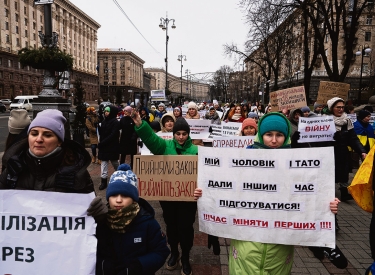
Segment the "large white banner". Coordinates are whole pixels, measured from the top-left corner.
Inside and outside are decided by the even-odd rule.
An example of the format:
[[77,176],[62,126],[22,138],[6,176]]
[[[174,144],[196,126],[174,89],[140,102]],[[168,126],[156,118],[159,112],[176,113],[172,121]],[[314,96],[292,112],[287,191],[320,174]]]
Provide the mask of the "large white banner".
[[317,117],[299,117],[298,131],[300,132],[300,139],[297,141],[300,143],[312,142],[333,141],[333,136],[336,131],[335,125],[334,123],[333,116],[321,116]]
[[95,274],[96,252],[97,241],[95,235],[96,225],[93,218],[87,216],[86,210],[94,197],[94,193],[88,194],[82,194],[19,190],[0,190],[0,196],[1,234],[0,232],[1,254],[0,274],[22,275],[26,274],[35,275],[64,275],[69,274],[86,275]]
[[293,149],[246,149],[224,148],[211,148],[199,146],[198,161],[198,187],[202,188],[204,194],[198,201],[199,230],[212,235],[234,239],[268,243],[313,246],[335,247],[335,233],[334,214],[330,211],[329,204],[335,199],[334,162],[334,155],[333,148],[329,147],[319,150],[315,148]]

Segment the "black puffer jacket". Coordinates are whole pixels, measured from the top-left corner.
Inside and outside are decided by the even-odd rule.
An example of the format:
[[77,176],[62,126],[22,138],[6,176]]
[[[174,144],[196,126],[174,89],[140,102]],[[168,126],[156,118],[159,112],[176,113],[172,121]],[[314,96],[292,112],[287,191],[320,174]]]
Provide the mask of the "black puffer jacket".
[[134,123],[133,119],[129,116],[124,116],[120,121],[121,136],[120,141],[120,153],[124,155],[133,155],[137,154],[137,139],[138,137],[135,131],[134,127]]
[[80,145],[74,141],[69,140],[65,140],[62,146],[62,150],[44,158],[35,158],[29,152],[28,140],[26,138],[15,144],[7,150],[4,155],[4,159],[7,163],[6,168],[0,176],[0,189],[11,189],[34,190],[49,191],[69,193],[90,193],[94,191],[93,183],[87,169],[91,162],[90,154]]
[[99,129],[100,139],[98,146],[99,149],[98,158],[105,161],[112,160],[118,160],[119,158],[120,145],[119,140],[119,131],[120,127],[119,122],[116,118],[118,111],[117,107],[110,105],[110,113],[101,124]]

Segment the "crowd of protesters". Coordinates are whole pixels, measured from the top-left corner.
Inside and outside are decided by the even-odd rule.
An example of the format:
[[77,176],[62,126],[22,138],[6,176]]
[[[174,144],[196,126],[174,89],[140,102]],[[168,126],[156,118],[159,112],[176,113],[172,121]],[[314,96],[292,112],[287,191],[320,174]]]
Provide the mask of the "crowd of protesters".
[[[190,265],[190,252],[193,246],[195,217],[197,209],[197,202],[160,201],[166,228],[166,237],[161,231],[160,226],[154,218],[155,212],[148,202],[138,196],[137,177],[133,172],[133,157],[144,144],[155,155],[198,155],[198,147],[207,145],[200,139],[191,139],[189,125],[185,119],[205,119],[216,125],[231,122],[240,123],[238,136],[254,136],[256,141],[251,147],[268,149],[285,148],[334,147],[335,181],[339,187],[341,202],[353,199],[348,189],[353,157],[356,153],[358,166],[363,161],[375,143],[374,124],[371,120],[372,108],[366,107],[356,113],[356,121],[352,123],[354,108],[337,96],[325,102],[290,110],[286,109],[277,110],[270,104],[265,106],[257,102],[238,104],[200,103],[190,102],[182,106],[160,104],[149,106],[135,106],[117,107],[113,105],[104,106],[98,113],[94,107],[87,107],[86,125],[92,155],[76,143],[65,138],[64,124],[66,120],[59,110],[46,110],[39,113],[32,122],[24,110],[12,110],[9,120],[9,134],[2,162],[2,172],[0,176],[0,189],[18,189],[81,193],[94,192],[94,185],[87,170],[88,165],[101,164],[101,181],[97,189],[106,191],[107,204],[97,197],[91,202],[87,211],[98,222],[97,233],[98,242],[96,274],[153,274],[165,264],[169,271],[180,267],[182,275],[194,274]],[[290,274],[293,263],[293,246],[270,244],[232,240],[230,249],[235,249],[242,260],[235,260],[230,255],[229,262],[230,274],[260,274],[266,270],[271,274]],[[301,136],[298,127],[301,117],[309,118],[331,116],[335,125],[335,133],[332,141],[300,143]],[[325,247],[309,247],[315,257],[322,259],[326,256],[337,268],[345,268],[349,263],[337,245],[334,249]],[[208,235],[208,243],[216,254],[220,254],[220,246],[217,237]],[[140,246],[131,242],[135,232],[140,232],[145,242]],[[339,200],[333,197],[329,209],[337,215]],[[375,261],[375,237],[370,237],[371,253]],[[157,133],[172,133],[173,138],[169,140],[163,139]],[[111,176],[107,174],[110,161],[116,172]],[[370,236],[375,234],[375,217],[372,218]],[[259,259],[265,252],[269,258],[263,265]],[[196,199],[204,195],[201,189],[195,189]],[[336,218],[336,231],[339,230]]]

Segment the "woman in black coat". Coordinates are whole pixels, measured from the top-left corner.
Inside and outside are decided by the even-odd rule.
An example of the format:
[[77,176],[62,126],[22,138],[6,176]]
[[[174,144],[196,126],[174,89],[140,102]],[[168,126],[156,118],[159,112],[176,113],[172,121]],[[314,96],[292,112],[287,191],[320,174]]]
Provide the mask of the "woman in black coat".
[[116,171],[119,165],[118,161],[120,148],[119,137],[119,123],[116,118],[118,111],[117,107],[111,105],[104,108],[104,113],[105,117],[104,121],[100,124],[99,130],[100,140],[98,146],[99,151],[98,155],[98,159],[101,160],[101,185],[99,186],[99,190],[103,190],[107,187],[108,165],[110,161]]
[[120,153],[121,155],[120,160],[120,164],[125,163],[125,161],[126,155],[130,155],[131,159],[131,167],[133,170],[133,156],[138,153],[137,152],[137,140],[138,136],[135,132],[133,119],[130,116],[133,110],[130,106],[126,106],[124,110],[124,117],[121,118],[120,123],[121,134],[120,143]]

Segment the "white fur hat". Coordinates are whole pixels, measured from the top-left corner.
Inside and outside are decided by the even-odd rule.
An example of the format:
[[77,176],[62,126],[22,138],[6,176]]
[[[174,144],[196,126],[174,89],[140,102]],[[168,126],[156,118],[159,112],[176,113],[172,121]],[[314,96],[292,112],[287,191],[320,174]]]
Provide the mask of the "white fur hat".
[[198,107],[195,102],[192,101],[188,103],[188,109],[191,108],[196,108],[194,109],[198,110]]
[[331,110],[332,106],[336,104],[335,103],[339,102],[337,101],[345,102],[342,98],[336,97],[333,98],[328,100],[327,103],[328,109]]

